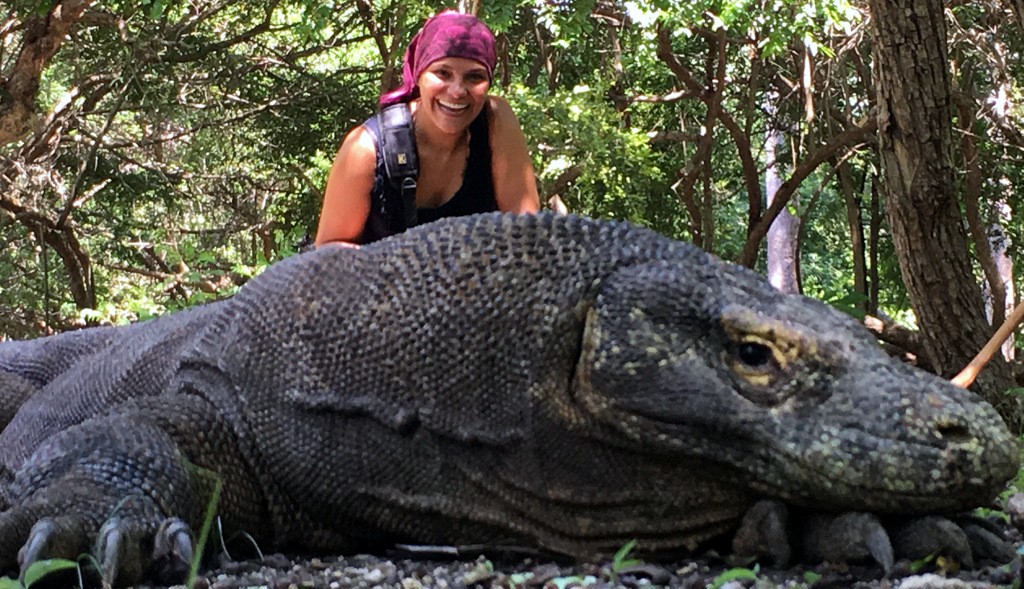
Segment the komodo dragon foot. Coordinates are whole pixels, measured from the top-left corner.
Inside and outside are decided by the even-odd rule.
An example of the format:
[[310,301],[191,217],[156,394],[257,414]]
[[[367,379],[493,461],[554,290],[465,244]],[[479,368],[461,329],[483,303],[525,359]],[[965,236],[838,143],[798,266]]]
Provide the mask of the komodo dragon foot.
[[[187,467],[171,437],[159,429],[115,416],[87,422],[49,440],[17,475],[11,489],[12,507],[0,515],[0,569],[9,571],[19,565],[22,573],[34,562],[51,558],[77,559],[81,554],[93,554],[105,582],[115,586],[131,585],[148,575],[165,579],[168,571],[185,571],[192,557],[192,541],[183,520],[164,515],[171,512],[195,520],[194,487]],[[163,570],[152,570],[150,564],[156,562]],[[16,553],[18,562],[11,562]]]
[[220,478],[199,466],[233,441],[231,435],[202,399],[184,394],[173,398],[143,399],[127,405],[110,415],[83,422],[48,439],[17,472],[8,490],[11,507],[0,514],[0,571],[24,570],[37,561],[53,558],[76,560],[85,553],[93,556],[106,586],[127,586],[148,578],[169,584],[182,582],[194,555],[192,530],[198,529],[218,477],[224,485],[219,505],[235,514],[249,514],[231,522],[258,533],[260,518],[266,519],[253,481],[238,463],[221,464]]
[[793,560],[840,563],[873,562],[878,564],[886,575],[891,573],[897,559],[914,561],[937,556],[945,557],[968,570],[985,561],[996,564],[1006,564],[1016,556],[1013,548],[990,523],[968,515],[954,520],[938,516],[925,516],[913,518],[883,518],[867,512],[849,512],[837,514],[813,513],[794,514],[780,500],[766,499],[758,502],[748,511],[733,539],[734,558],[749,560],[762,560],[778,567],[785,567]]
[[[137,583],[147,576],[160,583],[180,583],[186,575],[194,554],[193,538],[186,523],[177,518],[166,518],[154,531],[151,517],[111,517],[95,532],[95,522],[88,518],[59,516],[42,518],[32,526],[25,544],[17,554],[22,577],[33,563],[53,558],[75,559],[82,554],[90,554],[95,557],[104,586],[123,586]],[[145,550],[152,544],[152,551]]]

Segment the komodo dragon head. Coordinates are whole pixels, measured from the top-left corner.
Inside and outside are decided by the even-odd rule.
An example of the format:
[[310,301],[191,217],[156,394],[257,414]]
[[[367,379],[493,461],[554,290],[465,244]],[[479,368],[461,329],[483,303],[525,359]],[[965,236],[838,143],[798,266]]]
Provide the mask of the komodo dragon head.
[[708,257],[706,264],[655,262],[621,269],[605,280],[587,318],[574,392],[589,409],[648,450],[656,448],[700,457],[748,479],[741,482],[758,492],[815,508],[908,513],[968,509],[997,495],[1018,469],[1018,445],[994,409],[975,395],[926,372],[889,358],[866,329],[847,316],[815,300],[776,292],[752,273]]

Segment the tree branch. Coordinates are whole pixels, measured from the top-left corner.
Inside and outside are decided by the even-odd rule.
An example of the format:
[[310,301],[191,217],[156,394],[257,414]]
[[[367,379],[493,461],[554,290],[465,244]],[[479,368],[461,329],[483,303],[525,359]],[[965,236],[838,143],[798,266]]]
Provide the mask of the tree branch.
[[872,116],[858,124],[852,125],[845,130],[831,138],[797,166],[790,177],[781,185],[774,198],[772,204],[763,214],[749,233],[742,255],[741,264],[752,268],[756,261],[759,245],[774,220],[785,207],[802,182],[823,163],[834,157],[838,151],[862,141],[877,129],[877,118]]
[[27,22],[21,51],[10,72],[0,76],[5,81],[0,87],[0,145],[5,145],[21,139],[32,130],[37,113],[36,101],[42,73],[48,63],[60,48],[71,29],[91,4],[93,0],[65,0],[55,3],[44,17],[33,19]]

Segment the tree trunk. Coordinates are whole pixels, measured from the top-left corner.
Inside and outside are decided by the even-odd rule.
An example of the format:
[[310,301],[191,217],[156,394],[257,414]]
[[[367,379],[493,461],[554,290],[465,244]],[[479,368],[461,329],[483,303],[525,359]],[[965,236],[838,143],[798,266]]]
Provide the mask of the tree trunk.
[[[780,291],[791,294],[799,293],[799,283],[797,272],[798,238],[798,221],[787,209],[782,209],[767,231],[767,245],[766,249],[767,275],[770,284]],[[784,145],[782,132],[770,126],[766,131],[764,149],[766,162],[765,177],[765,190],[767,201],[767,207],[771,207],[783,182],[780,173],[779,151]],[[777,96],[770,92],[766,97],[764,105],[770,121],[774,121],[777,110]]]
[[[993,204],[996,221],[990,224],[988,232],[990,246],[1003,287],[1005,295],[1005,316],[1010,316],[1017,304],[1013,274],[1013,261],[1010,255],[1010,239],[1003,227],[1013,221],[1009,206],[1005,200],[1001,199]],[[1002,347],[1003,356],[1008,360],[1015,360],[1015,338],[1012,334],[1004,343]]]
[[868,300],[867,311],[870,316],[878,313],[880,276],[879,269],[879,244],[881,233],[882,219],[879,192],[879,176],[875,172],[870,179],[870,217],[868,251],[868,266],[869,270],[868,283]]
[[[862,205],[860,192],[855,190],[853,183],[852,173],[848,163],[844,161],[837,165],[837,171],[846,209],[853,259],[854,291],[863,298],[856,302],[854,306],[863,315],[867,315],[869,311],[868,306],[869,296],[867,284],[867,266],[865,254],[865,239],[861,209]],[[871,314],[876,311],[871,308]]]
[[[953,376],[983,347],[993,330],[985,320],[981,292],[973,276],[965,229],[954,189],[956,185],[952,163],[952,114],[943,5],[941,0],[870,0],[873,41],[873,78],[877,96],[877,113],[886,210],[901,268],[932,365],[944,376]],[[1013,384],[1009,366],[998,357],[979,378],[975,388],[998,409],[1013,430],[1021,432],[1022,414],[1018,400],[1006,391]]]

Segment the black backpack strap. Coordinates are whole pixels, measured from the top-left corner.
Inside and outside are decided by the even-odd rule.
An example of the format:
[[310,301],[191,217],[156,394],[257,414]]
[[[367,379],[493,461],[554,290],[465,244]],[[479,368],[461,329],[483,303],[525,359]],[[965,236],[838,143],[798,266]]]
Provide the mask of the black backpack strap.
[[415,227],[417,220],[415,197],[418,175],[418,157],[411,113],[407,103],[399,103],[381,109],[377,114],[377,121],[379,129],[379,145],[384,161],[388,180],[402,195],[402,207],[406,228]]

